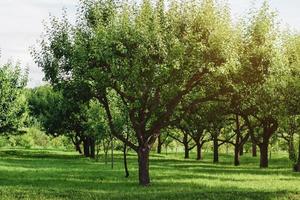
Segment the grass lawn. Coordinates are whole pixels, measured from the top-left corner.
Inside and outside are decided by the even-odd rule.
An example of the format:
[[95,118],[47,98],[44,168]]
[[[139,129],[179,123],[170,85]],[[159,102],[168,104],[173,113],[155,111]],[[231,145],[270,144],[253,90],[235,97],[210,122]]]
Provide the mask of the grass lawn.
[[[132,200],[137,199],[146,200],[151,199],[155,200],[168,199],[172,200],[177,199],[182,200],[189,199],[194,200],[201,199],[232,200],[239,199],[243,200],[250,199],[258,200],[263,199],[285,199],[300,200],[300,174],[292,172],[290,163],[284,154],[272,155],[269,169],[258,169],[258,158],[253,158],[246,154],[241,160],[242,165],[238,167],[232,166],[232,156],[220,155],[221,164],[211,164],[211,155],[205,154],[206,158],[202,161],[180,159],[184,155],[161,155],[153,154],[151,158],[150,171],[152,183],[150,187],[144,188],[137,185],[137,162],[134,154],[129,156],[129,163],[130,177],[125,179],[121,154],[116,156],[115,169],[111,169],[109,164],[105,165],[102,160],[97,162],[84,158],[72,152],[64,152],[40,150],[20,150],[2,149],[0,153],[0,199],[8,200],[13,199],[27,199],[31,200],[52,199],[118,199],[123,200],[128,199]],[[192,154],[192,158],[196,156]]]

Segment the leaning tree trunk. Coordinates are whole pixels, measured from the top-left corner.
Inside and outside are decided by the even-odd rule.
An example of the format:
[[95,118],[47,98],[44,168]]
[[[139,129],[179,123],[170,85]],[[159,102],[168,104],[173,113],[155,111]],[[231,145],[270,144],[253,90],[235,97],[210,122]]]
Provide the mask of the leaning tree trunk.
[[146,147],[140,147],[138,150],[138,155],[139,173],[139,184],[143,186],[148,186],[150,184],[149,167],[149,155],[150,149]]
[[201,160],[202,158],[202,146],[199,141],[196,146],[197,146],[197,160]]
[[158,139],[157,152],[159,154],[161,154],[162,146],[161,135],[159,135]]
[[219,161],[219,153],[218,149],[219,147],[217,138],[213,138],[213,161],[214,163],[218,163]]
[[263,143],[259,145],[260,149],[260,167],[263,168],[268,168],[268,143]]

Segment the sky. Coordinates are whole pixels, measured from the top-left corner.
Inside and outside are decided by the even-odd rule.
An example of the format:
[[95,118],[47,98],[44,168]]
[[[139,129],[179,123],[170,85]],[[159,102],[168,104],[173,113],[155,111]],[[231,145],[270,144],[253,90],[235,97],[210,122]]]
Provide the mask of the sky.
[[[78,5],[78,0],[0,0],[0,46],[1,52],[0,63],[2,64],[8,61],[19,62],[23,68],[29,67],[29,80],[28,87],[34,87],[43,84],[43,74],[40,68],[33,62],[33,58],[30,54],[30,47],[34,47],[43,31],[43,21],[47,21],[49,18],[49,14],[56,16],[61,16],[64,8],[66,10],[70,20],[74,21],[76,13],[76,5]],[[287,26],[296,31],[300,31],[300,11],[299,13],[300,4],[300,0],[269,0],[270,6],[278,12],[278,17],[283,26]],[[231,8],[233,18],[236,19],[244,15],[252,5],[259,5],[264,1],[260,0],[227,0]]]

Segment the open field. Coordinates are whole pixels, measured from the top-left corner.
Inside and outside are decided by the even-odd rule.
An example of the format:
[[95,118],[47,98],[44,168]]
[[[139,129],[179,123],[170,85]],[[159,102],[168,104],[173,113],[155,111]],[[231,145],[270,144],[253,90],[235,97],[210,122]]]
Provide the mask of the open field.
[[221,155],[221,164],[212,164],[209,154],[203,161],[187,160],[181,159],[179,155],[151,155],[151,173],[152,183],[150,187],[145,188],[138,186],[137,179],[136,157],[133,155],[129,156],[130,177],[126,179],[124,175],[121,155],[117,155],[115,169],[111,170],[110,165],[105,165],[103,161],[97,162],[87,159],[70,152],[62,152],[39,150],[1,150],[0,155],[0,197],[5,200],[14,199],[115,199],[218,199],[226,199],[230,200],[237,199],[300,199],[300,175],[291,171],[291,165],[284,155],[275,155],[271,160],[269,169],[258,169],[258,158],[252,158],[247,155],[243,156],[241,167],[232,166],[232,156]]

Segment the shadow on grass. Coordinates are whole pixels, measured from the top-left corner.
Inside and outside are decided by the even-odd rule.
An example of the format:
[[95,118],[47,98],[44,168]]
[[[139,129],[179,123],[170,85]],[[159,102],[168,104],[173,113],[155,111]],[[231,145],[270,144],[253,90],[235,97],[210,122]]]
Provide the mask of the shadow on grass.
[[[116,165],[114,170],[110,169],[109,165],[104,165],[104,163],[92,161],[76,155],[69,155],[59,154],[49,151],[34,151],[18,150],[14,151],[6,150],[0,152],[0,199],[94,199],[128,199],[132,200],[137,199],[153,200],[162,199],[219,199],[237,200],[252,199],[259,200],[284,199],[300,199],[300,194],[296,192],[289,192],[285,190],[274,192],[274,190],[264,191],[259,186],[255,189],[246,186],[250,181],[257,181],[257,178],[252,175],[266,175],[266,181],[269,175],[283,175],[286,177],[284,181],[295,181],[300,180],[300,175],[290,172],[285,164],[284,159],[275,160],[272,164],[276,164],[274,169],[266,170],[259,169],[252,164],[253,160],[247,159],[243,166],[237,167],[232,166],[229,161],[230,157],[225,157],[225,162],[221,164],[215,165],[210,162],[209,158],[203,161],[176,159],[170,159],[164,156],[151,156],[151,174],[153,178],[153,182],[151,186],[147,188],[143,188],[137,185],[136,156],[133,154],[129,156],[130,179],[123,178],[122,154],[116,154]],[[219,184],[208,184],[216,180],[219,181]],[[237,183],[244,187],[236,187]],[[230,185],[225,184],[229,182],[234,182]],[[278,171],[277,167],[284,167]],[[242,177],[247,175],[247,179]],[[262,182],[265,181],[262,177]],[[195,180],[195,182],[188,181]]]

